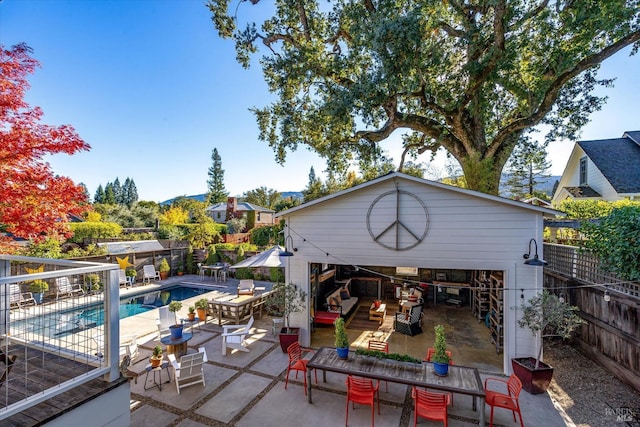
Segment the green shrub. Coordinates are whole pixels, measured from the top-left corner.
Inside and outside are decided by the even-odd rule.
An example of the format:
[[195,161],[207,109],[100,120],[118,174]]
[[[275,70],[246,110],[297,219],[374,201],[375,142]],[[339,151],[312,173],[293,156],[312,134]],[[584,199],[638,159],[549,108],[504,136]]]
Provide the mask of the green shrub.
[[116,223],[112,222],[82,222],[78,223],[70,223],[70,230],[74,233],[70,241],[77,243],[82,243],[86,239],[113,238],[118,237],[122,232],[122,227]]

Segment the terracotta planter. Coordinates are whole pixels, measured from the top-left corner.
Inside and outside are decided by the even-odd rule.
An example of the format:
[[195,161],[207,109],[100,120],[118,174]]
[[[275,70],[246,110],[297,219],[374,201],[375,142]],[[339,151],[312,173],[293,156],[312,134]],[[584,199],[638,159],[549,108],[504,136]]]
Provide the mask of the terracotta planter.
[[162,355],[157,358],[153,356],[150,357],[150,362],[152,367],[154,368],[160,366],[162,362],[163,358],[163,356]]
[[188,313],[188,320],[190,321],[194,321],[195,319],[195,317],[196,313]]
[[204,309],[196,309],[199,320],[203,322],[206,321],[206,310]]
[[159,272],[161,280],[166,280],[168,277],[168,272]]
[[299,333],[300,328],[290,328],[282,327],[279,337],[280,343],[281,348],[284,353],[286,353],[289,346],[294,343],[298,341]]
[[521,381],[523,385],[523,389],[531,394],[537,394],[544,393],[547,389],[551,381],[554,368],[540,361],[539,367],[535,369],[536,358],[531,357],[525,358],[512,358],[512,368],[514,373]]

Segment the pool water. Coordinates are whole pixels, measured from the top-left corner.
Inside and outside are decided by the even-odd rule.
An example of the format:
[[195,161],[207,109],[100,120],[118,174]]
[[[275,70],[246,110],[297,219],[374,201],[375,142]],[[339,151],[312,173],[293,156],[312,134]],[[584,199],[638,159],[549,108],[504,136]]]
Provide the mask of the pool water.
[[[41,316],[15,322],[10,326],[15,330],[19,330],[23,333],[29,332],[41,334],[51,337],[65,335],[90,327],[100,326],[104,324],[104,307],[100,304],[90,307]],[[129,296],[120,299],[119,312],[120,319],[143,313],[168,304],[173,301],[179,301],[198,296],[211,291],[209,289],[180,286],[175,286],[163,290],[144,293],[139,295]]]

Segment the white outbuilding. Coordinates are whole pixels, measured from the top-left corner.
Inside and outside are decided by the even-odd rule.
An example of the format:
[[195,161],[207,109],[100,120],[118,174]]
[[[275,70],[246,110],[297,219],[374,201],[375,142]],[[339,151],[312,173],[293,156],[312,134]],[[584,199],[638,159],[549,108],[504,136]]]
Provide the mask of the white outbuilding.
[[[306,311],[292,315],[291,324],[301,327],[300,338],[301,345],[310,345],[311,331],[310,312],[321,310],[327,290],[321,285],[322,278],[331,276],[339,283],[341,271],[366,272],[367,276],[378,277],[383,292],[402,283],[430,283],[434,302],[439,298],[456,297],[465,287],[469,295],[468,303],[477,318],[483,320],[489,308],[480,306],[479,295],[491,288],[500,299],[498,318],[500,327],[504,372],[509,375],[511,369],[510,358],[535,355],[542,341],[517,325],[521,297],[528,299],[543,289],[543,267],[525,264],[523,254],[542,259],[543,218],[562,214],[554,210],[393,172],[362,184],[279,213],[275,217],[285,220],[285,248],[294,255],[288,258],[285,272],[286,280],[301,287],[307,294]],[[374,284],[372,289],[361,288],[359,292],[380,292]]]

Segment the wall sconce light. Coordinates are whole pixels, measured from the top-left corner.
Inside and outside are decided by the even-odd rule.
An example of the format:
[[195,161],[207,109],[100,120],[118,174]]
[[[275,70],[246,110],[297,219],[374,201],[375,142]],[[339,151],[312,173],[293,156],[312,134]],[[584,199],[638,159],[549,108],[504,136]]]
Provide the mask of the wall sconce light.
[[290,235],[285,237],[285,250],[280,252],[279,256],[284,257],[289,257],[294,256],[293,252],[289,251],[288,248],[290,247],[294,250],[292,251],[297,251],[297,248],[293,248],[293,239]]
[[[527,261],[523,263],[527,265],[538,266],[543,266],[548,264],[547,262],[539,258],[537,244],[536,240],[532,238],[529,242],[529,252],[522,257]],[[535,253],[531,259],[532,252],[531,243],[533,242],[535,250]]]
[[609,291],[607,288],[604,293],[604,297],[603,297],[605,302],[609,302],[611,298],[610,295]]
[[523,303],[525,298],[524,294],[524,291],[525,290],[521,289],[521,293],[520,298]]

